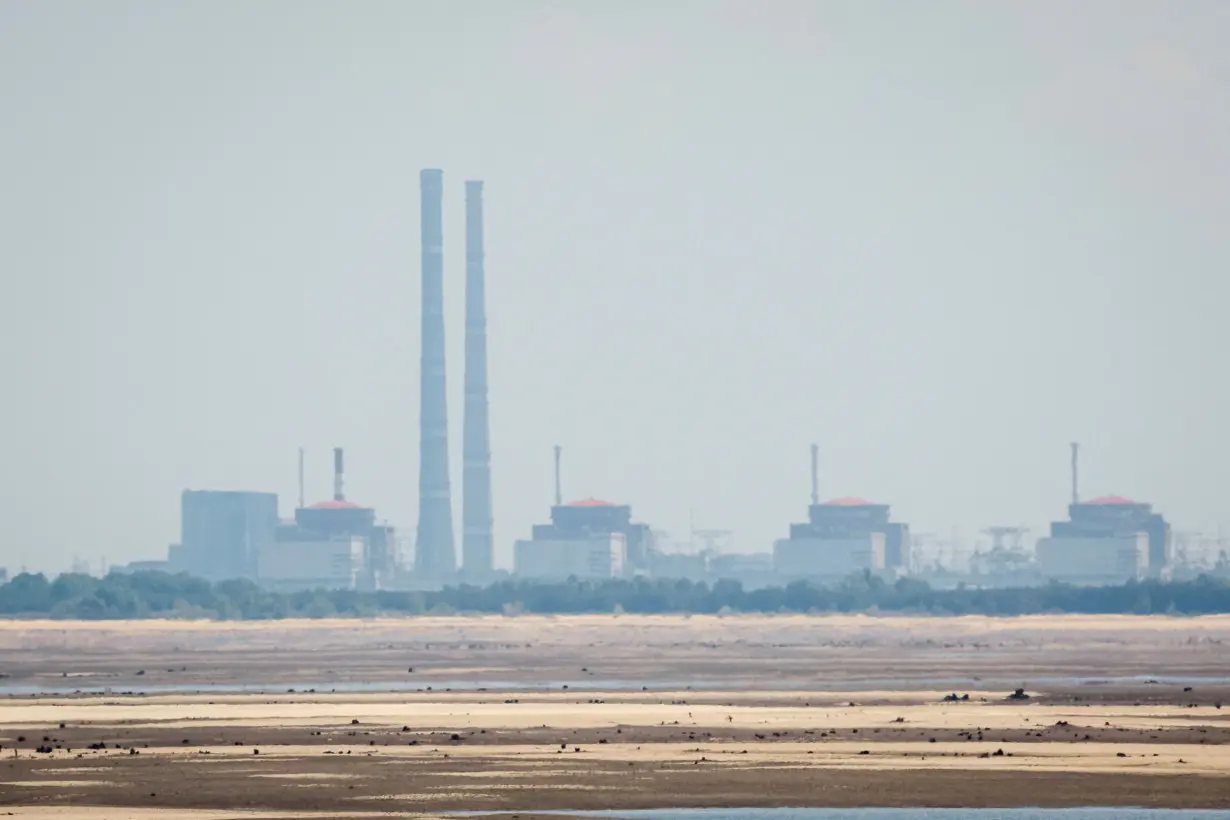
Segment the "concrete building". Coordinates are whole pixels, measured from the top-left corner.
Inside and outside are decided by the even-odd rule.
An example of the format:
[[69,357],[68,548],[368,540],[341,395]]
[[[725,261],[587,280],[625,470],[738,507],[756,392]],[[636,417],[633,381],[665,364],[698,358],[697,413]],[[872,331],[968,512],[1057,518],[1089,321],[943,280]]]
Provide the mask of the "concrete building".
[[1069,520],[1051,523],[1050,537],[1039,539],[1036,548],[1038,572],[1046,579],[1077,583],[1122,583],[1129,579],[1161,575],[1171,561],[1171,527],[1160,514],[1153,512],[1151,504],[1138,502],[1119,496],[1105,496],[1085,502],[1074,501],[1069,507]]
[[1148,537],[1144,532],[1100,537],[1063,536],[1040,539],[1036,546],[1036,565],[1039,575],[1045,579],[1080,585],[1115,585],[1144,578],[1148,570]]
[[785,578],[809,578],[821,580],[838,580],[865,570],[878,572],[884,569],[885,540],[883,533],[869,532],[861,535],[844,538],[794,538],[777,540],[774,549],[774,568],[777,574]]
[[334,537],[312,540],[279,541],[265,546],[258,553],[257,573],[263,586],[279,590],[316,589],[354,589],[362,583],[366,570],[365,556],[368,544],[364,537],[339,535]]
[[[301,588],[329,585],[333,588],[381,589],[391,587],[396,569],[394,527],[376,523],[376,510],[346,500],[343,486],[343,450],[335,447],[334,454],[334,498],[296,509],[293,521],[283,522],[276,528],[275,539],[260,552],[256,578],[264,585],[275,588]],[[303,566],[295,566],[296,553],[302,558]]]
[[172,554],[179,560],[171,566],[174,571],[183,571],[210,580],[254,577],[258,552],[261,547],[274,542],[279,521],[277,495],[272,493],[229,491],[202,491],[184,490],[181,499],[181,535],[180,548]]
[[623,573],[626,556],[626,537],[621,533],[591,533],[570,538],[518,540],[514,546],[514,560],[515,572],[519,577],[549,580],[564,580],[571,577],[588,580],[599,580],[620,577]]
[[654,550],[649,553],[647,571],[652,577],[663,579],[686,579],[696,581],[708,579],[710,570],[710,554],[705,552],[697,554],[674,552],[663,552]]
[[709,576],[713,581],[728,580],[738,581],[747,587],[761,587],[771,585],[777,581],[773,567],[773,555],[769,553],[724,553],[709,556],[708,563]]
[[806,578],[820,580],[837,580],[862,570],[903,572],[907,569],[909,557],[909,537],[907,525],[890,521],[890,505],[877,504],[858,498],[847,497],[809,505],[809,521],[791,524],[789,538],[778,540],[774,546],[774,567],[777,574],[786,578]]
[[169,560],[137,560],[121,565],[114,565],[109,568],[109,573],[126,574],[130,574],[140,572],[170,572],[172,569]]
[[[632,521],[631,507],[590,498],[565,504],[558,503],[551,508],[552,523],[533,527],[531,539],[518,541],[514,544],[514,573],[523,577],[568,577],[571,573],[581,577],[618,577],[644,567],[654,539],[648,525]],[[549,561],[557,561],[559,566],[565,566],[570,570],[561,575],[562,569],[549,567]],[[584,574],[571,572],[579,567]]]

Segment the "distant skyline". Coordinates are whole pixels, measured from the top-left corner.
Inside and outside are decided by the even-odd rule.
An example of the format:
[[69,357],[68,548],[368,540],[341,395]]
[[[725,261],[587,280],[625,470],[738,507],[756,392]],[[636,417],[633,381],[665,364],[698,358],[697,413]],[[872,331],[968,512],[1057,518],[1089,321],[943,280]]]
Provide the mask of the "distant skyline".
[[733,529],[738,549],[763,550],[806,515],[810,442],[820,444],[820,497],[859,496],[886,504],[918,533],[1022,523],[1038,531],[1067,512],[1069,441],[1081,441],[1083,496],[1116,494],[1153,503],[1181,532],[1230,524],[1230,395],[1219,354],[1230,347],[1230,232],[1230,5],[1218,0],[922,3],[695,0],[500,3],[495,0],[202,2],[9,0],[0,4],[0,264],[5,296],[0,414],[0,567],[60,571],[77,555],[96,563],[161,557],[178,535],[182,489],[274,490],[288,516],[296,500],[297,447],[307,448],[307,502],[330,497],[330,448],[346,447],[347,495],[412,534],[418,514],[419,169],[444,169],[445,307],[454,528],[459,528],[464,330],[464,179],[484,179],[491,437],[496,563],[510,566],[512,542],[547,517],[553,494],[551,446],[563,444],[564,500],[592,496],[631,504],[636,518],[684,537],[688,525]]

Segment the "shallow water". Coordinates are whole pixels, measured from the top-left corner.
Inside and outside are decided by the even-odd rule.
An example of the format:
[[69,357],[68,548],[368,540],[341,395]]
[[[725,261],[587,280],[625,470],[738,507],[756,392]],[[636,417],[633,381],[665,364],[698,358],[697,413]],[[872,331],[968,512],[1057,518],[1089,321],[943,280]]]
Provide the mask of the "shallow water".
[[849,691],[872,690],[905,691],[923,689],[964,691],[971,690],[1010,691],[1017,686],[1044,687],[1156,685],[1160,687],[1230,684],[1230,676],[1184,677],[1121,676],[1117,677],[1035,676],[1022,679],[1008,679],[955,677],[826,679],[822,680],[767,678],[692,678],[687,680],[592,678],[549,681],[463,679],[428,679],[374,681],[154,684],[87,684],[81,681],[72,686],[49,686],[0,680],[0,696],[139,693],[148,695],[234,692],[241,693],[286,693],[293,689],[297,693],[326,693],[523,691],[560,691],[564,690],[617,692],[626,691],[735,691],[739,690],[774,691]]

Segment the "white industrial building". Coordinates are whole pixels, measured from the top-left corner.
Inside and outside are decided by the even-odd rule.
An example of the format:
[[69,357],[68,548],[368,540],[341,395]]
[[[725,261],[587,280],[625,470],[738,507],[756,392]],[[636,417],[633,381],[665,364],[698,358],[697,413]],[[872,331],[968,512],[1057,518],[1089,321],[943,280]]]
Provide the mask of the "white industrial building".
[[519,577],[562,580],[572,577],[579,579],[605,579],[622,576],[627,554],[626,536],[621,532],[609,533],[596,533],[588,537],[517,540],[514,546],[514,571]]
[[1040,539],[1036,546],[1036,569],[1044,579],[1079,585],[1116,585],[1145,577],[1149,569],[1149,535],[1143,532],[1109,536],[1054,536]]
[[277,589],[355,589],[364,571],[367,542],[362,536],[338,536],[333,538],[299,541],[277,541],[261,545],[257,552],[257,578],[262,585]]
[[838,538],[797,538],[781,539],[775,542],[773,560],[775,572],[780,576],[791,578],[838,579],[866,570],[881,571],[885,568],[886,535],[881,532],[871,532],[852,537]]

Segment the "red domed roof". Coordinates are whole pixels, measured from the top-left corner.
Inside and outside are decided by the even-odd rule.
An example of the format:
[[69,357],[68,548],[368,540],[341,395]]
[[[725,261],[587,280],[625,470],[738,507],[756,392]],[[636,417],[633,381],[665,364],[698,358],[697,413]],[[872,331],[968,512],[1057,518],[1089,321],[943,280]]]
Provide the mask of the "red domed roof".
[[1084,503],[1098,505],[1134,505],[1140,503],[1121,496],[1112,495],[1095,498]]
[[367,509],[361,505],[351,502],[343,500],[335,500],[331,499],[318,502],[310,505],[309,509],[326,510],[359,509]]
[[879,506],[872,502],[858,497],[844,497],[830,500],[826,502],[823,502],[822,506]]
[[567,503],[565,506],[570,507],[610,507],[619,506],[612,502],[591,498],[587,498]]

